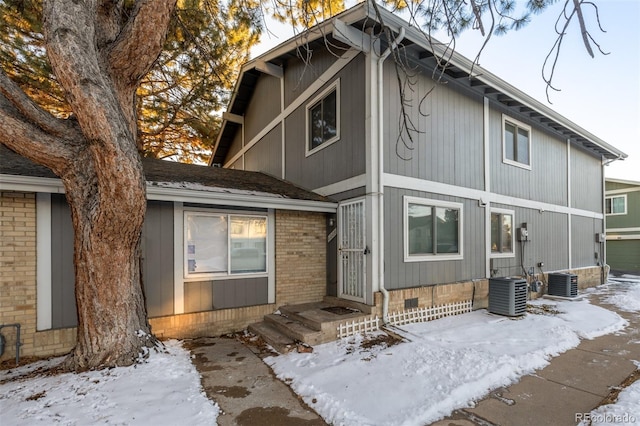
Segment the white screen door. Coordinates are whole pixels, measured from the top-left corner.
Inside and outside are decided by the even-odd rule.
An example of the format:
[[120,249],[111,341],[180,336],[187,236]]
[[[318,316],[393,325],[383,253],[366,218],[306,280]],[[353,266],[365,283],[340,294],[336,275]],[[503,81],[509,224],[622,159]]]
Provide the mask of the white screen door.
[[361,302],[365,302],[365,288],[366,278],[365,273],[366,259],[365,205],[363,200],[358,200],[339,204],[338,229],[338,258],[339,297]]

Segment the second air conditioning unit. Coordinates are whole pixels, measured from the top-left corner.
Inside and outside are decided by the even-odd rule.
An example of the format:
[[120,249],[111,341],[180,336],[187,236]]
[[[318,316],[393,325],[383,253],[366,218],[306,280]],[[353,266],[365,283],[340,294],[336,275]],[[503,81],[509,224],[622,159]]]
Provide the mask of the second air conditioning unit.
[[548,276],[548,295],[564,297],[576,297],[578,292],[577,276],[572,274],[562,273],[550,273]]
[[489,285],[488,311],[496,314],[510,316],[518,316],[525,315],[526,311],[527,291],[527,284],[526,280],[518,278],[510,278],[489,278]]

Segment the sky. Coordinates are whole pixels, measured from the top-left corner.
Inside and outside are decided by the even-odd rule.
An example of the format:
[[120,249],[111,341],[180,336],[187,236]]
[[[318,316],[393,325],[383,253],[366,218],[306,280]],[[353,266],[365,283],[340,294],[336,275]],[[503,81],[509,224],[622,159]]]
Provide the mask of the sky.
[[[426,424],[449,415],[455,409],[471,406],[494,389],[516,383],[522,377],[548,365],[551,358],[577,346],[581,341],[612,333],[621,333],[631,339],[635,338],[628,322],[615,312],[589,303],[591,294],[615,306],[617,311],[640,312],[640,276],[623,279],[581,293],[577,301],[553,301],[545,298],[530,303],[537,307],[517,320],[480,310],[428,322],[404,325],[398,331],[407,341],[389,347],[384,344],[363,346],[363,336],[355,336],[314,347],[314,353],[292,353],[263,360],[309,405],[329,423],[356,426],[373,425]],[[32,372],[61,363],[61,357],[0,372],[0,421],[1,425],[28,426],[60,424],[77,426],[99,424],[122,425],[212,425],[220,414],[220,406],[207,398],[201,387],[199,375],[180,341],[170,340],[162,351],[151,351],[147,360],[138,365],[75,374],[39,375]],[[633,415],[634,423],[640,421],[640,380],[622,390],[615,404],[604,405],[591,412],[591,416]]]
[[[546,99],[545,86],[541,72],[545,58],[556,40],[555,23],[565,1],[558,1],[541,15],[533,15],[530,23],[521,30],[510,32],[503,36],[492,38],[480,57],[481,66],[564,116],[581,127],[627,154],[628,158],[623,161],[616,161],[605,168],[605,177],[640,181],[640,0],[597,0],[600,20],[605,33],[598,31],[594,13],[588,12],[585,18],[594,38],[608,55],[601,55],[594,46],[595,57],[591,58],[586,51],[577,26],[572,24],[564,41],[560,58],[554,76],[554,84],[561,91],[550,93],[550,105]],[[293,34],[290,27],[268,20],[266,24],[268,30],[263,34],[261,43],[251,51],[254,57],[287,40]],[[457,51],[472,60],[476,55],[481,44],[481,38],[478,32],[467,32],[457,41]],[[524,0],[519,0],[520,7]]]

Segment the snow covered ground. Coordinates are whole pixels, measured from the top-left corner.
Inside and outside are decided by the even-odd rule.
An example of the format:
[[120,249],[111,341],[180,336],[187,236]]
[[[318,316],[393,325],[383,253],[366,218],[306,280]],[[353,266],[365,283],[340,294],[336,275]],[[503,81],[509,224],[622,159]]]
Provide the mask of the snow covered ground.
[[[207,398],[201,388],[199,375],[190,360],[190,353],[177,341],[165,342],[166,351],[159,353],[152,352],[147,362],[139,365],[77,374],[66,374],[8,381],[0,386],[0,422],[1,426],[26,425],[91,425],[98,424],[121,425],[209,425],[214,424],[219,412],[218,406]],[[0,380],[16,377],[29,371],[59,363],[63,358],[57,358],[49,361],[36,363],[13,370],[0,371]]]
[[[580,338],[592,338],[622,329],[628,323],[618,315],[583,300],[571,302],[542,300],[533,303],[543,309],[518,320],[489,314],[483,310],[431,322],[403,326],[400,333],[409,341],[388,347],[383,344],[362,347],[363,337],[355,337],[315,347],[314,353],[270,357],[265,360],[281,379],[288,381],[296,392],[328,422],[352,425],[408,425],[429,423],[447,415],[455,409],[468,406],[494,388],[515,383],[522,376],[545,366],[550,358],[578,345]],[[57,423],[68,425],[106,424],[133,425],[212,425],[220,412],[218,406],[207,399],[201,389],[198,374],[190,361],[189,353],[176,341],[169,341],[164,352],[152,353],[147,363],[138,366],[75,374],[18,378],[30,370],[54,364],[55,360],[0,372],[0,381],[13,378],[0,385],[0,424],[5,425],[45,425]],[[595,290],[620,309],[629,312],[640,312],[640,277],[627,277],[625,283],[612,283]],[[613,419],[626,413],[640,413],[640,380],[621,392],[616,404],[601,407],[590,413],[602,419]]]

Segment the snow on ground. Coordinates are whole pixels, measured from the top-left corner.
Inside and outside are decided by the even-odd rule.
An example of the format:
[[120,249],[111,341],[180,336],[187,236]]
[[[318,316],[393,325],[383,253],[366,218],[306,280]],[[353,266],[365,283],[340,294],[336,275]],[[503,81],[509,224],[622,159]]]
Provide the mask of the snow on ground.
[[362,349],[363,337],[354,337],[316,347],[313,354],[294,353],[265,359],[281,379],[289,382],[294,390],[329,423],[351,425],[404,425],[427,424],[449,415],[453,410],[469,406],[493,389],[515,383],[520,377],[546,366],[550,358],[578,345],[580,338],[589,339],[620,330],[629,323],[615,313],[593,305],[586,301],[551,301],[544,299],[530,303],[538,308],[538,313],[515,319],[490,314],[483,310],[430,322],[403,326],[399,333],[410,341],[390,347],[382,345]]
[[[588,339],[620,330],[628,323],[618,315],[583,300],[573,302],[542,299],[531,303],[538,313],[515,319],[490,314],[483,310],[430,322],[404,326],[398,331],[408,342],[388,347],[383,344],[367,347],[365,340],[359,336],[315,347],[314,353],[272,357],[265,360],[281,379],[288,381],[296,392],[328,422],[357,426],[374,424],[397,425],[425,424],[446,416],[457,408],[469,406],[495,388],[515,383],[521,377],[547,365],[550,358],[578,345],[580,338]],[[52,376],[20,377],[39,368],[58,364],[61,358],[0,372],[0,424],[5,425],[47,425],[57,423],[67,425],[109,424],[124,425],[211,425],[217,418],[220,408],[208,399],[201,389],[199,375],[190,361],[189,354],[177,341],[168,341],[164,353],[152,352],[148,362],[132,367]],[[613,282],[594,291],[627,312],[640,312],[640,277],[627,277],[623,281]],[[594,419],[615,420],[626,413],[640,413],[640,380],[621,392],[616,403],[598,408],[591,413]]]
[[[70,373],[53,376],[43,376],[27,379],[15,379],[0,385],[0,424],[5,425],[49,425],[53,424],[74,425],[106,424],[119,425],[209,425],[214,424],[219,412],[218,406],[208,399],[201,389],[199,375],[190,360],[190,354],[176,341],[167,341],[165,351],[158,353],[152,350],[148,362],[134,366],[74,374]],[[0,381],[14,378],[40,367],[52,366],[60,363],[61,357],[50,361],[38,363],[8,371],[0,371]]]

